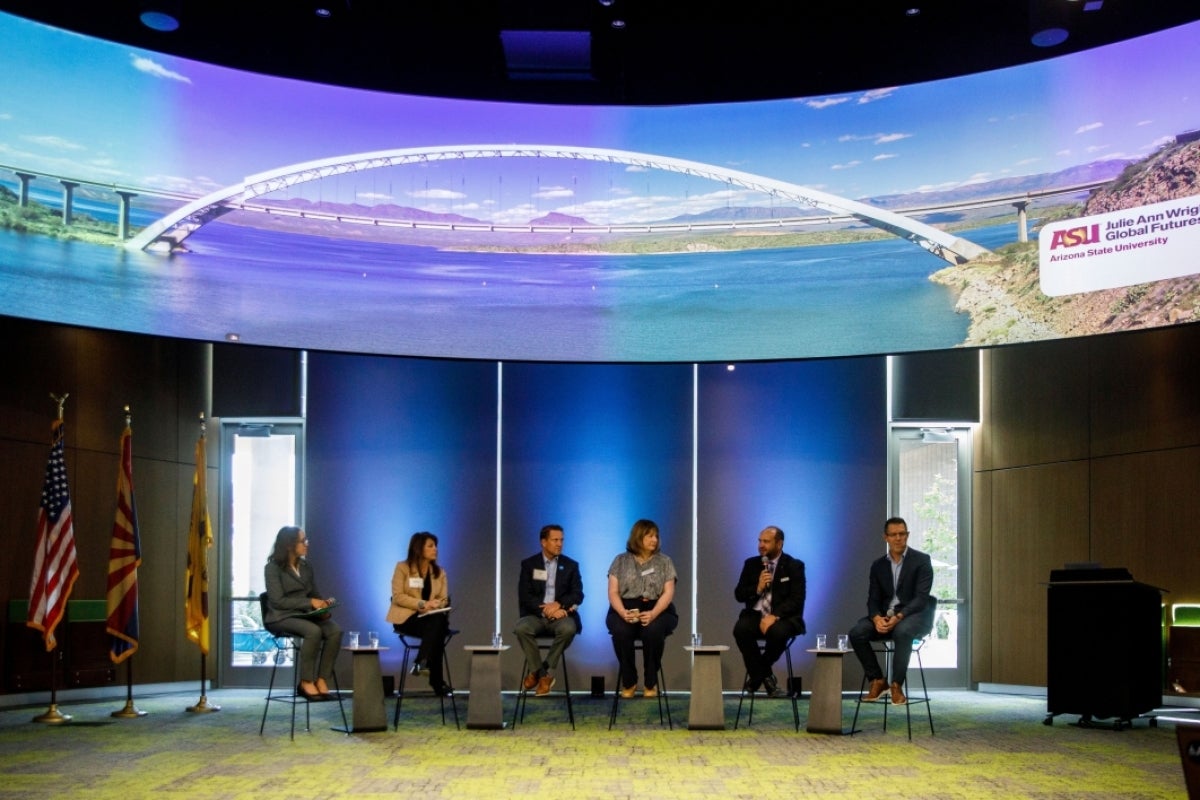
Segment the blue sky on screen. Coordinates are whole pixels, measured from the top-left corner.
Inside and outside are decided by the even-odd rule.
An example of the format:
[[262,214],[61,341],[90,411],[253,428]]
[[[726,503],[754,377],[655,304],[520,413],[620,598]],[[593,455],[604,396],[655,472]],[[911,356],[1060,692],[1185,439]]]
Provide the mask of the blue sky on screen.
[[[394,148],[478,144],[544,144],[611,148],[691,160],[808,186],[851,198],[950,188],[1059,169],[1103,159],[1142,157],[1179,132],[1200,127],[1200,104],[1191,80],[1200,47],[1200,23],[1099,49],[1024,66],[948,80],[823,97],[701,106],[628,108],[521,105],[394,95],[292,81],[226,69],[105,42],[0,15],[0,71],[7,77],[0,99],[0,165],[90,180],[203,194],[257,173],[315,159]],[[659,219],[725,205],[765,205],[768,201],[722,184],[663,172],[572,161],[490,159],[365,172],[296,189],[294,196],[342,202],[392,203],[504,222],[520,222],[555,210],[604,224]]]

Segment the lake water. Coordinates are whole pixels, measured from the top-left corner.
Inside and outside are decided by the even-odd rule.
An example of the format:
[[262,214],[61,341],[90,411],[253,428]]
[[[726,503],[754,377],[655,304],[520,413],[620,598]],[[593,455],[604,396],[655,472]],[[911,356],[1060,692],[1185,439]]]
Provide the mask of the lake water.
[[[220,342],[234,335],[245,343],[341,351],[510,360],[591,361],[727,361],[856,355],[945,348],[962,344],[970,320],[954,312],[952,292],[927,280],[944,263],[913,244],[899,240],[725,253],[591,256],[446,252],[431,248],[314,237],[214,223],[187,239],[192,252],[169,257],[0,230],[0,314],[81,325]],[[990,249],[1016,240],[1016,224],[968,230],[965,237]]]

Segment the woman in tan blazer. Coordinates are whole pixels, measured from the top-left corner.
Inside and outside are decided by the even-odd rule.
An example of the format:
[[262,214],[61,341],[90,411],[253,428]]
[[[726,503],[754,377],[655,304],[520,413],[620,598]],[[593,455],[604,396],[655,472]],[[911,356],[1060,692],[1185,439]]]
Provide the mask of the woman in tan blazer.
[[416,675],[428,672],[430,685],[436,695],[448,696],[451,691],[443,676],[445,639],[449,626],[448,612],[449,606],[447,573],[437,564],[438,538],[430,532],[417,532],[411,537],[406,560],[397,563],[392,577],[391,602],[386,618],[393,626],[394,632],[421,639],[412,673]]

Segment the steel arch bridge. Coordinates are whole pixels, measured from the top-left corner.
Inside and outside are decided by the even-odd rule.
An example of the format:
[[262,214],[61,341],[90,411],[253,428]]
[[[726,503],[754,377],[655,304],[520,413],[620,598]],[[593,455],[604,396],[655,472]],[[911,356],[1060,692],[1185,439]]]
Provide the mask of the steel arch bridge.
[[[220,189],[193,201],[149,225],[127,243],[128,249],[172,251],[196,230],[224,214],[242,208],[254,198],[298,184],[329,177],[383,167],[455,160],[509,158],[550,158],[583,160],[669,171],[761,192],[777,199],[819,208],[834,214],[856,219],[909,241],[954,265],[988,252],[980,246],[900,214],[796,184],[693,161],[615,149],[545,145],[468,145],[394,149],[340,156],[283,167],[247,177],[243,182]],[[654,230],[653,225],[563,226],[562,230],[612,232]],[[529,230],[529,226],[471,225],[455,224],[455,230]],[[554,231],[555,226],[538,226],[539,231]],[[662,228],[680,229],[678,224]]]

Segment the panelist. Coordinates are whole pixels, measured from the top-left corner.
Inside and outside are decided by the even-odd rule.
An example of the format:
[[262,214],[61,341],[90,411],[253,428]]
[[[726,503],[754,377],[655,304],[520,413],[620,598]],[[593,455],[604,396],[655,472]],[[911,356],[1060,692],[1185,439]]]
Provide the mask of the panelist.
[[640,639],[643,645],[644,697],[656,697],[658,693],[657,682],[666,639],[677,627],[678,617],[673,604],[677,575],[673,561],[660,550],[659,529],[653,521],[642,519],[634,523],[627,541],[626,550],[614,559],[608,571],[608,595],[610,608],[606,616],[606,622],[620,667],[620,691],[622,697],[633,698],[638,685],[635,651],[635,642]]
[[[536,688],[535,695],[546,695],[556,683],[553,675],[565,650],[582,628],[577,609],[584,597],[578,562],[562,554],[564,543],[564,530],[559,524],[548,524],[540,529],[541,552],[522,560],[518,585],[518,600],[521,617],[512,630],[523,651],[528,672],[522,688],[528,691]],[[553,636],[553,641],[543,661],[536,640],[540,636]]]
[[421,639],[412,672],[415,676],[428,672],[430,687],[437,696],[450,696],[451,689],[445,681],[443,668],[445,644],[449,625],[448,574],[437,564],[438,538],[430,532],[416,532],[410,539],[406,560],[396,563],[392,579],[391,601],[386,618],[396,633],[410,635]]
[[301,638],[298,670],[299,678],[298,693],[310,702],[331,699],[327,680],[332,676],[335,662],[341,648],[342,630],[328,612],[320,613],[332,603],[320,594],[316,586],[314,572],[307,559],[309,540],[305,531],[297,526],[284,526],[278,531],[272,552],[264,568],[264,576],[267,594],[267,611],[263,624],[271,633]]
[[865,700],[876,700],[889,688],[870,642],[890,639],[894,646],[890,690],[892,703],[899,705],[907,702],[903,690],[914,640],[926,635],[932,629],[935,606],[930,597],[933,580],[932,562],[929,555],[907,546],[909,533],[906,522],[902,518],[894,517],[885,521],[884,534],[887,553],[872,563],[869,576],[868,615],[860,619],[850,631],[849,640],[870,684]]
[[[732,631],[746,668],[745,691],[754,692],[761,687],[768,696],[785,696],[787,692],[780,690],[772,669],[792,637],[804,634],[806,629],[803,617],[806,594],[805,564],[783,551],[785,534],[778,526],[768,526],[759,533],[757,544],[759,556],[747,558],[734,591],[736,600],[745,605]],[[757,643],[761,639],[766,643],[761,652]]]

